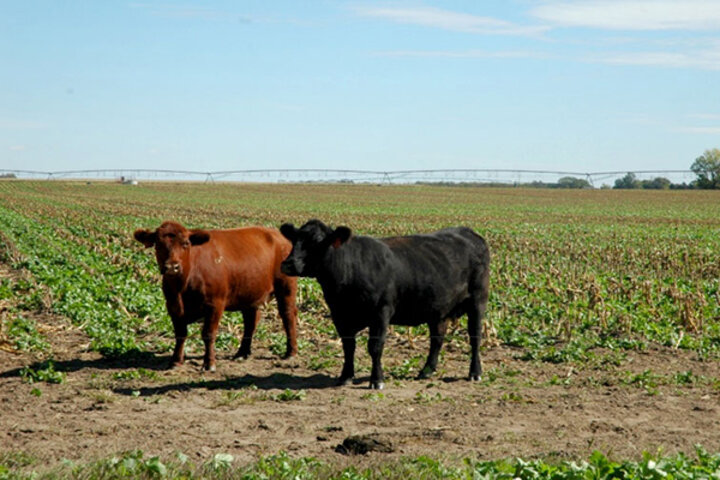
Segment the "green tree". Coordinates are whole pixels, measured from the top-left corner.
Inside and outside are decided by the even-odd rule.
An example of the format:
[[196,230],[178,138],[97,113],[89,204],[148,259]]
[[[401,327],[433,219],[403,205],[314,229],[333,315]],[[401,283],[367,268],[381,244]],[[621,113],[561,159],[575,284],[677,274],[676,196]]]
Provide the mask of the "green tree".
[[710,150],[706,150],[703,154],[695,160],[690,169],[697,175],[696,184],[698,188],[707,189],[720,189],[720,149],[716,148]]
[[635,189],[640,187],[640,183],[636,178],[635,174],[631,173],[627,173],[624,177],[615,181],[613,188],[618,189]]
[[568,176],[560,178],[556,184],[558,188],[572,188],[576,189],[593,188],[587,180]]
[[671,181],[664,177],[657,177],[651,180],[644,180],[640,183],[643,189],[669,189],[671,185]]

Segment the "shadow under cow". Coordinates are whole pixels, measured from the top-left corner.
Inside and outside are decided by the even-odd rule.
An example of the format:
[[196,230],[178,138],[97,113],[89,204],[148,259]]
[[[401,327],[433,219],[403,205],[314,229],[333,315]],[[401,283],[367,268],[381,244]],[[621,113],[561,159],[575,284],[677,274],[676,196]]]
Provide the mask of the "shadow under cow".
[[118,356],[100,358],[89,360],[80,359],[58,360],[54,359],[41,361],[37,361],[27,365],[0,372],[0,378],[4,378],[21,377],[21,372],[25,369],[36,370],[47,368],[51,362],[55,371],[69,373],[87,369],[110,370],[118,370],[139,368],[143,368],[149,370],[166,370],[168,363],[168,357],[164,355],[156,355],[155,353],[147,352],[132,351]]
[[253,386],[260,390],[284,389],[289,390],[306,390],[330,388],[336,385],[336,378],[322,374],[316,374],[308,376],[301,376],[282,373],[276,373],[265,376],[248,375],[232,378],[190,381],[166,385],[135,388],[114,388],[113,392],[121,395],[138,396],[145,396],[162,395],[171,392],[186,392],[198,389],[217,390],[237,390]]

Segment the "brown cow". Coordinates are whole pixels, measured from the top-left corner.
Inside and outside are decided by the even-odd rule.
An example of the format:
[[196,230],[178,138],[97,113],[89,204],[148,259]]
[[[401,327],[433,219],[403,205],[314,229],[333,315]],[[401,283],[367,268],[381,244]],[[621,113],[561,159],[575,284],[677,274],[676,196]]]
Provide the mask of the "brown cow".
[[243,312],[244,326],[242,343],[234,358],[250,356],[251,341],[260,317],[260,308],[274,292],[287,337],[285,357],[297,354],[297,310],[295,301],[297,280],[280,272],[280,265],[290,252],[293,245],[276,230],[262,227],[251,227],[228,230],[188,230],[179,223],[167,221],[154,231],[139,229],[134,232],[134,238],[149,248],[154,246],[157,260],[162,276],[162,286],[168,312],[173,323],[176,341],[171,367],[183,364],[184,348],[188,324],[203,319],[202,337],[205,345],[203,369],[215,371],[215,341],[220,319],[225,310]]

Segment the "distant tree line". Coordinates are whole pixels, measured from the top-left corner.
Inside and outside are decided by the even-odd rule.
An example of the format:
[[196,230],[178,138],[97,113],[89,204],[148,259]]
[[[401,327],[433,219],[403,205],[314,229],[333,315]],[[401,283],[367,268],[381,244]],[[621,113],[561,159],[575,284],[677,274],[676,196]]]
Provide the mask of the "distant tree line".
[[418,181],[414,183],[417,185],[447,186],[460,187],[504,188],[513,187],[540,188],[553,189],[575,189],[594,188],[587,180],[575,177],[564,177],[555,182],[544,182],[540,181],[524,182],[464,182],[442,181]]
[[633,173],[629,173],[623,177],[615,181],[613,188],[618,189],[720,189],[720,149],[716,149],[707,150],[699,157],[694,162],[690,168],[696,174],[697,178],[688,184],[687,183],[675,184],[666,178],[662,177],[657,177],[650,180],[638,180]]
[[[657,190],[680,189],[720,189],[720,149],[716,148],[706,151],[694,161],[691,167],[697,178],[689,183],[673,183],[668,178],[660,177],[642,180],[638,179],[634,173],[630,172],[615,181],[613,186],[603,184],[602,188],[627,189],[646,189]],[[562,189],[589,189],[594,187],[586,179],[569,176],[560,178],[556,183],[539,181],[527,182],[516,182],[512,183],[500,182],[487,183],[481,182],[420,181],[416,184],[477,187],[520,187]]]
[[623,177],[615,181],[613,188],[616,189],[655,189],[659,190],[672,189],[680,189],[693,188],[686,184],[674,184],[668,179],[664,177],[658,177],[648,180],[638,180],[634,173],[628,173]]

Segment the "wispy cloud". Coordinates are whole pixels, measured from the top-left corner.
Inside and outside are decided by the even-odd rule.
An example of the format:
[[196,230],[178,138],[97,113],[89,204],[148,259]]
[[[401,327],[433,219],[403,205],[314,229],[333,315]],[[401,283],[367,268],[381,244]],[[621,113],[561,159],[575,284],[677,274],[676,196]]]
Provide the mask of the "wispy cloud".
[[720,71],[720,48],[716,49],[685,52],[630,52],[616,53],[594,58],[597,62],[618,65],[648,66],[672,68],[692,68],[706,70]]
[[688,118],[698,120],[716,120],[720,121],[720,114],[710,113],[694,113],[696,114],[691,114],[687,115]]
[[418,57],[441,58],[475,58],[482,59],[505,58],[549,58],[549,55],[543,53],[530,51],[498,51],[494,52],[478,50],[455,51],[413,50],[396,50],[394,51],[382,51],[374,52],[374,55],[388,57]]
[[720,3],[716,0],[601,0],[556,1],[552,0],[530,10],[532,16],[555,25],[571,27],[588,27],[601,29],[620,30],[720,30]]
[[24,145],[11,145],[9,148],[10,151],[22,151],[26,150],[26,146]]
[[680,127],[675,129],[677,132],[695,134],[716,135],[720,135],[720,126],[712,126],[708,127]]
[[682,133],[702,135],[720,135],[720,114],[716,113],[695,113],[684,115],[685,123],[690,124],[674,128],[673,131]]
[[536,35],[546,31],[549,27],[539,26],[523,26],[495,18],[455,12],[431,7],[401,8],[383,7],[358,7],[354,9],[361,16],[380,18],[394,22],[468,33],[498,35]]

